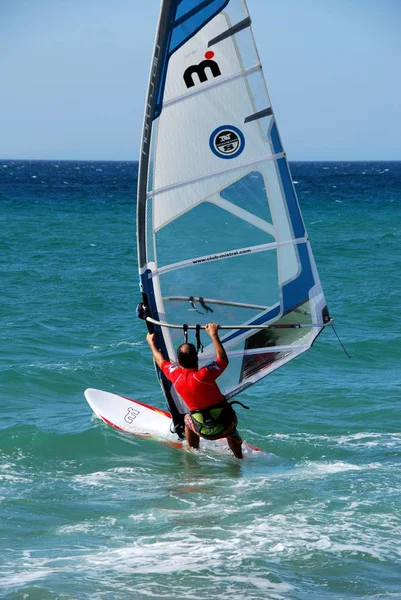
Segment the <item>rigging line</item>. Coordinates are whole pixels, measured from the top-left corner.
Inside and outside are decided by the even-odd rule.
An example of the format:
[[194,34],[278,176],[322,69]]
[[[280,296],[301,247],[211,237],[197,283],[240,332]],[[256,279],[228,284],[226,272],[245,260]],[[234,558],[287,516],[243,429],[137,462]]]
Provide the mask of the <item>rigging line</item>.
[[227,168],[216,171],[190,179],[179,182],[175,184],[170,184],[153,190],[147,193],[147,199],[152,198],[162,193],[169,191],[175,190],[188,185],[216,177],[217,176],[223,175],[255,165],[265,162],[277,161],[278,160],[285,157],[285,151],[273,154],[267,154],[255,160],[255,159],[237,165],[231,168]]
[[247,68],[242,71],[233,74],[216,80],[207,84],[202,87],[186,93],[166,101],[163,104],[163,110],[175,104],[191,98],[196,95],[206,92],[212,88],[218,87],[237,79],[250,75],[256,72],[261,70],[261,64],[257,64]]
[[[256,325],[219,325],[219,330],[242,330],[265,329],[279,329],[302,328],[308,328],[317,327],[322,329],[333,323],[331,319],[328,323],[312,323],[306,324],[302,323],[292,324],[280,324],[262,325],[264,324]],[[182,329],[182,324],[172,324],[156,320],[150,317],[147,317],[147,321],[161,327],[176,329]],[[188,325],[188,329],[195,330],[197,329],[198,325]],[[200,326],[200,329],[206,329],[206,326]]]
[[334,333],[337,338],[338,341],[344,352],[349,359],[351,359],[351,357],[345,348],[345,347],[342,342],[332,322],[330,323],[329,323],[332,327]]

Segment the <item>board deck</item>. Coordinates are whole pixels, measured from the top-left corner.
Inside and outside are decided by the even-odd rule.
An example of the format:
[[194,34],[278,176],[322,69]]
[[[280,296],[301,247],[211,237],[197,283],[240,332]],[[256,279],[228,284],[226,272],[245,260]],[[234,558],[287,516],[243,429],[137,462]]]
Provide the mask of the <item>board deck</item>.
[[[166,411],[117,394],[89,388],[84,392],[86,400],[96,415],[109,425],[123,432],[143,437],[150,437],[180,448],[187,448],[187,444],[171,431],[171,414]],[[210,441],[201,439],[201,444],[211,449],[215,448],[220,449],[228,445],[225,439]],[[244,451],[249,452],[261,452],[261,449],[244,442]]]

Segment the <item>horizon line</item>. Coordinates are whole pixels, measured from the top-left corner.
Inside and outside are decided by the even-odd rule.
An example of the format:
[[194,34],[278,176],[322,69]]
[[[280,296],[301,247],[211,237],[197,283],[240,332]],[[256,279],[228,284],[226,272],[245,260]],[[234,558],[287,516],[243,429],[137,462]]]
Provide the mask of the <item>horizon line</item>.
[[[4,158],[0,157],[0,162],[9,162],[13,161],[26,162],[115,162],[135,163],[139,164],[139,159],[106,159],[108,158],[100,159],[101,158],[94,159],[86,158],[88,159],[78,158],[36,158]],[[297,162],[308,163],[319,162],[323,163],[338,162],[361,162],[365,163],[372,162],[401,162],[401,157],[396,159],[395,158],[383,159],[365,159],[361,158],[355,159],[348,159],[344,158],[340,159],[297,159],[295,158],[289,159],[287,154],[287,159],[289,163]]]

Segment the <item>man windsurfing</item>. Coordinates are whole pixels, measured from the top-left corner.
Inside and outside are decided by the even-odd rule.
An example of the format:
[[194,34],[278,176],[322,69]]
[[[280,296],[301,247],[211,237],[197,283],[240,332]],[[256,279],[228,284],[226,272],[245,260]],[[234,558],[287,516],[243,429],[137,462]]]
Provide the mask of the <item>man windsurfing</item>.
[[224,371],[228,364],[228,357],[218,335],[218,323],[209,323],[205,328],[214,345],[217,358],[212,363],[199,369],[196,347],[192,344],[184,343],[177,350],[178,365],[165,360],[164,355],[156,348],[155,334],[147,333],[147,339],[155,361],[167,379],[171,382],[190,410],[185,416],[185,435],[188,445],[193,448],[199,448],[200,437],[211,440],[222,438],[227,438],[228,445],[237,458],[242,459],[242,440],[237,431],[237,418],[236,413],[221,393],[216,380]]

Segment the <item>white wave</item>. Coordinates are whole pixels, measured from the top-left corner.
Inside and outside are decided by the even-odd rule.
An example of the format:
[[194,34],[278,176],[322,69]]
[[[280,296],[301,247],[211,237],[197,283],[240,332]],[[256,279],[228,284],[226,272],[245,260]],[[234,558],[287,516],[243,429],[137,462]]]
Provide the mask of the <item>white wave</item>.
[[294,589],[292,585],[285,583],[275,583],[269,580],[267,577],[245,576],[238,577],[234,576],[230,576],[228,577],[216,577],[216,585],[221,585],[220,581],[236,583],[241,585],[250,584],[260,591],[269,592],[269,598],[278,600],[285,597],[280,594],[290,592]]
[[124,341],[120,341],[122,342],[113,343],[109,345],[109,347],[114,348],[120,347],[123,346],[127,346],[131,347],[144,345],[142,341],[138,342],[139,341],[134,342]]
[[78,523],[74,525],[69,525],[63,526],[57,529],[56,533],[60,534],[81,533],[89,533],[93,528],[93,524],[92,524],[88,522],[84,522],[82,523]]
[[77,482],[77,483],[86,485],[91,486],[104,486],[108,484],[113,485],[112,479],[110,473],[106,472],[96,472],[82,475],[77,475],[73,477],[73,481]]
[[32,483],[33,480],[29,478],[25,475],[21,476],[19,473],[18,475],[13,473],[9,474],[10,473],[0,473],[0,481],[4,481],[18,483],[22,483],[27,484]]
[[[61,528],[61,533],[82,533],[82,544],[72,549],[64,548],[55,560],[50,550],[48,558],[33,558],[29,552],[15,557],[11,581],[21,581],[19,573],[23,570],[29,581],[53,571],[68,573],[71,578],[82,576],[97,581],[99,586],[117,585],[123,581],[125,586],[134,585],[146,576],[149,587],[149,597],[167,598],[168,577],[183,573],[183,581],[195,576],[199,584],[198,595],[192,590],[182,590],[180,597],[194,600],[201,597],[226,599],[238,597],[273,599],[290,598],[293,589],[290,584],[270,576],[269,565],[295,560],[316,565],[316,557],[338,555],[345,561],[350,556],[368,557],[378,561],[399,557],[399,544],[396,528],[397,515],[370,512],[363,528],[360,517],[341,506],[334,509],[329,499],[313,503],[310,498],[295,500],[289,505],[280,506],[273,489],[269,488],[265,476],[263,494],[271,499],[262,515],[256,511],[263,506],[262,500],[246,515],[246,489],[237,487],[230,479],[226,480],[227,496],[222,497],[223,488],[209,490],[209,496],[197,497],[193,507],[183,505],[172,510],[160,503],[132,514],[131,519],[143,520],[147,517],[157,525],[153,533],[141,536],[133,535],[130,523],[115,536],[115,524],[110,517],[104,517],[92,525],[103,528],[113,541],[95,549],[85,547],[87,529],[92,524],[87,522]],[[163,589],[156,597],[152,582],[166,581],[166,596]],[[128,597],[147,597],[143,591],[136,596],[138,589],[133,587]],[[226,515],[233,514],[237,508],[241,512],[242,518],[225,519]],[[205,590],[218,589],[218,595],[203,596]],[[171,525],[166,529],[164,521],[170,521]],[[249,483],[254,495],[253,479]]]
[[293,443],[300,442],[313,443],[320,442],[324,445],[346,445],[354,447],[368,447],[376,445],[382,447],[387,447],[392,448],[401,446],[401,433],[395,432],[391,433],[373,432],[357,432],[352,434],[336,436],[304,433],[286,434],[270,434],[267,438],[287,441]]
[[381,553],[368,547],[357,544],[340,544],[331,544],[330,548],[332,552],[337,552],[342,554],[345,553],[349,553],[354,556],[360,554],[366,554],[380,561],[384,561],[385,560]]
[[[278,514],[267,513],[242,524],[240,530],[236,524],[210,527],[199,520],[198,516],[181,514],[180,529],[175,528],[167,533],[156,536],[144,536],[125,546],[115,550],[102,549],[98,552],[87,554],[80,559],[86,570],[94,575],[105,568],[120,575],[157,574],[165,575],[191,571],[198,574],[207,571],[215,573],[221,571],[218,577],[219,581],[225,578],[235,580],[227,571],[227,560],[237,568],[248,560],[272,560],[275,556],[298,557],[304,560],[318,553],[333,553],[341,555],[352,553],[363,553],[381,561],[390,553],[394,553],[394,543],[390,541],[384,542],[370,527],[361,530],[359,520],[353,522],[348,512],[340,510],[332,512],[330,521],[323,521],[328,509],[326,503],[314,505],[300,502],[291,507],[291,512]],[[258,578],[255,569],[252,574],[260,584],[268,589],[270,582]]]
[[377,445],[385,447],[393,447],[401,444],[401,433],[396,432],[392,433],[370,432],[361,432],[344,436],[340,436],[336,441],[340,444],[347,444],[355,446],[368,446]]
[[[132,482],[133,476],[140,475],[141,477],[141,484],[144,485],[143,477],[147,474],[147,470],[142,467],[118,467],[105,471],[101,471],[85,474],[80,474],[73,477],[73,482],[83,485],[97,487],[103,487],[107,488],[114,487],[118,488],[123,482],[127,481]],[[149,472],[149,477],[152,475]]]
[[23,570],[2,578],[0,579],[1,586],[10,586],[8,587],[16,586],[20,586],[42,578],[46,577],[51,574],[53,570],[49,568],[43,568],[31,571],[27,571]]
[[338,461],[340,462],[315,462],[309,461],[301,465],[296,467],[296,469],[299,469],[305,473],[306,475],[313,474],[323,475],[336,473],[354,470],[362,470],[364,467],[349,463]]
[[57,529],[57,534],[83,533],[88,533],[91,531],[99,529],[105,529],[109,527],[113,527],[116,523],[118,519],[111,517],[102,517],[97,521],[86,521],[72,525],[66,525],[61,527]]

